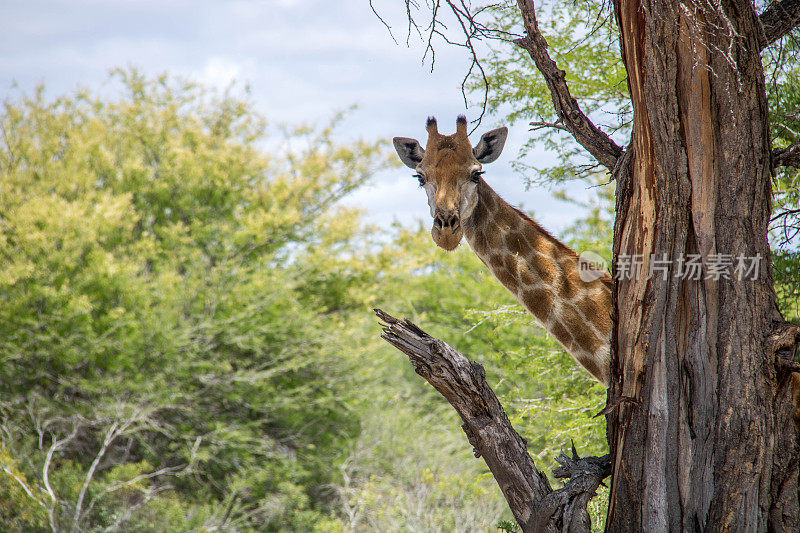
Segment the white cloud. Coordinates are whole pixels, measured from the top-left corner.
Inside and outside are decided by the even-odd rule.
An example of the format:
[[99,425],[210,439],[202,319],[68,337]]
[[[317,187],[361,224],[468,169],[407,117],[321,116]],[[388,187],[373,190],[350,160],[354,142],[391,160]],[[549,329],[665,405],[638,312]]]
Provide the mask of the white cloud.
[[245,82],[248,80],[244,73],[254,71],[254,66],[253,61],[238,62],[229,58],[223,57],[211,57],[205,63],[202,68],[194,77],[201,83],[222,89],[229,87],[235,82]]

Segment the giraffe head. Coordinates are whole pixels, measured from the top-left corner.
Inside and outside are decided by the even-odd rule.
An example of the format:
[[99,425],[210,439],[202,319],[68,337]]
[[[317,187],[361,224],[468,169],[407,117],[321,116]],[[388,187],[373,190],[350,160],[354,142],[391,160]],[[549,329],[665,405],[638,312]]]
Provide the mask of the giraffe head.
[[436,119],[430,116],[427,121],[428,141],[424,150],[416,139],[397,137],[392,140],[400,158],[405,165],[415,170],[415,176],[426,191],[433,223],[431,233],[435,244],[447,250],[453,250],[458,246],[463,235],[462,222],[470,217],[478,201],[477,189],[481,180],[482,164],[493,162],[501,154],[507,135],[507,128],[503,127],[485,133],[477,145],[473,148],[468,138],[466,117],[460,115],[456,121],[457,127],[454,135],[443,135],[438,132]]

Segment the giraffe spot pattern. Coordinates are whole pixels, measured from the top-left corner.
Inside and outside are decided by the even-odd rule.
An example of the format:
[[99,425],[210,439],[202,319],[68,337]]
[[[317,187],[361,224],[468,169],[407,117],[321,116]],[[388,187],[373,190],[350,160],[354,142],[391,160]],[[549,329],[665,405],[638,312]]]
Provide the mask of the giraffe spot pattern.
[[489,263],[493,271],[496,271],[504,268],[504,259],[502,255],[498,253],[494,253],[489,258]]
[[517,285],[515,276],[513,276],[504,266],[499,268],[493,269],[493,273],[502,284],[510,290],[514,291]]
[[509,229],[516,229],[519,224],[519,215],[515,213],[509,209],[502,209],[496,216],[496,223],[500,228]]
[[575,271],[568,271],[560,270],[560,275],[557,282],[557,290],[559,295],[566,300],[572,300],[579,292],[583,283],[580,279],[578,273]]
[[487,243],[490,250],[495,251],[503,251],[502,238],[501,233],[496,231],[489,230],[485,232],[487,236]]
[[525,264],[519,265],[519,276],[520,282],[523,287],[528,287],[532,285],[537,284],[542,280],[533,274],[527,263]]
[[527,241],[533,250],[541,250],[543,245],[547,241],[535,227],[531,225],[526,225],[522,231]]
[[506,270],[511,274],[516,277],[516,274],[518,270],[518,258],[513,255],[506,254],[503,258],[503,264]]
[[471,245],[476,254],[477,254],[481,257],[488,252],[488,240],[486,236],[486,233],[481,231],[482,232],[477,232],[473,240],[472,239]]
[[545,284],[550,285],[555,281],[558,271],[555,263],[551,259],[541,254],[537,253],[532,255],[530,263],[534,270]]
[[515,210],[491,191],[487,196],[482,195],[469,228],[465,223],[465,234],[473,249],[496,277],[545,327],[579,363],[602,382],[607,383],[609,356],[607,352],[611,329],[611,295],[608,279],[586,282],[580,280],[576,253],[555,239],[522,213]]
[[602,372],[593,356],[589,355],[590,356],[584,355],[580,357],[576,357],[579,363],[587,369],[591,374],[597,378],[603,383],[605,384],[606,380],[607,380],[606,373]]
[[529,257],[533,252],[533,250],[522,232],[513,232],[506,235],[505,240],[506,247],[509,252],[524,257]]
[[563,344],[568,351],[573,352],[577,346],[576,346],[574,341],[567,328],[557,319],[552,321],[550,328],[551,333]]
[[542,322],[546,322],[553,309],[554,299],[554,295],[550,290],[543,288],[530,288],[521,292],[521,301],[530,312]]
[[599,303],[591,297],[584,297],[577,300],[575,304],[583,316],[588,320],[593,316],[596,327],[599,331],[610,336],[611,332],[611,318],[609,314],[603,310],[610,309],[610,299],[609,297],[608,307],[603,307],[603,303]]
[[594,353],[601,347],[603,343],[592,330],[591,325],[586,323],[586,320],[571,306],[566,306],[562,314],[561,319],[567,329],[580,347],[587,352]]

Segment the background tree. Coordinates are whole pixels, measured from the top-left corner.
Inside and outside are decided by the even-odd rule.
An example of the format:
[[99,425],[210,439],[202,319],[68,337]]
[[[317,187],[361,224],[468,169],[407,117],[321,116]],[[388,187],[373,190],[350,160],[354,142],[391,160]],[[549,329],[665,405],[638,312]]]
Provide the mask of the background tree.
[[0,342],[2,355],[2,443],[6,496],[29,502],[14,518],[23,530],[184,530],[202,527],[235,530],[308,530],[329,518],[342,448],[358,433],[357,397],[352,393],[353,358],[341,357],[349,341],[331,333],[356,304],[347,291],[365,273],[352,258],[361,243],[355,214],[334,205],[383,162],[375,144],[358,141],[347,147],[331,141],[331,127],[294,129],[268,140],[264,123],[247,102],[170,78],[148,79],[131,70],[115,74],[119,97],[110,100],[84,92],[49,100],[42,91],[4,104],[0,249],[4,258]]

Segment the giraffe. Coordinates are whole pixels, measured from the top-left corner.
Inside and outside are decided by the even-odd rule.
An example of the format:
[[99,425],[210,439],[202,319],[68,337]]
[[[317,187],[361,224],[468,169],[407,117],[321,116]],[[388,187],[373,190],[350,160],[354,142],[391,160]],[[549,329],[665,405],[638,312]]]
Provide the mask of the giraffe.
[[495,161],[502,152],[508,132],[505,126],[485,133],[473,149],[468,138],[466,117],[458,116],[456,134],[440,135],[435,117],[428,117],[426,128],[429,136],[424,150],[416,139],[397,137],[392,141],[402,162],[415,171],[414,175],[426,192],[433,222],[431,235],[437,245],[448,251],[455,250],[463,236],[478,257],[507,289],[566,350],[599,381],[608,387],[610,367],[609,345],[612,332],[612,281],[607,274],[582,261],[574,251],[551,235],[531,218],[506,202],[484,181],[482,165]]

